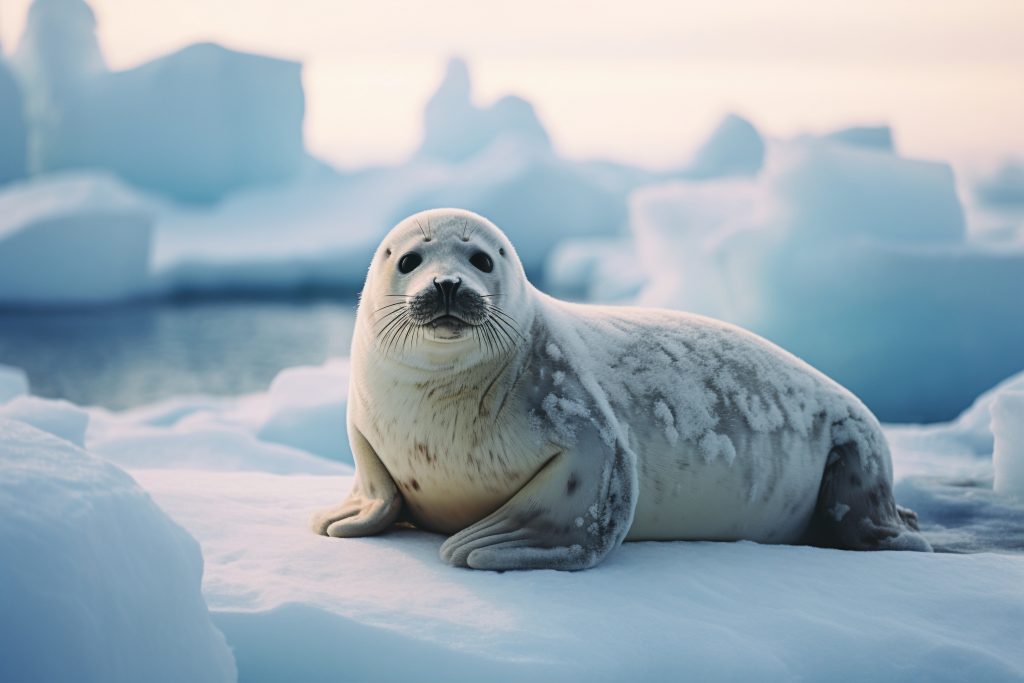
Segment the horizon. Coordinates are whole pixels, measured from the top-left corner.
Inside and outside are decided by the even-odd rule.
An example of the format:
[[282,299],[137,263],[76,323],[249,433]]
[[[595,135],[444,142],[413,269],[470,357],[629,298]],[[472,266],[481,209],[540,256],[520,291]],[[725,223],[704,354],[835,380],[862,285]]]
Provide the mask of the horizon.
[[[448,57],[463,56],[471,67],[476,102],[487,103],[509,93],[532,102],[560,154],[572,158],[606,158],[654,168],[683,164],[723,115],[732,111],[749,119],[768,137],[788,137],[854,125],[890,125],[899,150],[906,156],[948,161],[960,168],[987,169],[1007,158],[1024,156],[1024,88],[1019,77],[1024,71],[1024,4],[993,0],[978,5],[961,0],[938,8],[918,1],[885,12],[879,2],[853,7],[788,2],[786,11],[737,0],[722,6],[681,9],[663,0],[648,0],[627,10],[592,12],[579,23],[579,3],[564,0],[551,6],[542,23],[540,0],[510,8],[482,8],[463,0],[407,8],[391,2],[369,6],[298,0],[283,20],[271,2],[206,4],[198,2],[92,0],[100,43],[109,67],[123,70],[196,42],[215,42],[236,49],[303,61],[307,107],[305,138],[310,152],[342,167],[397,163],[411,155],[420,139],[423,104],[439,83]],[[31,0],[9,0],[0,6],[0,37],[8,56],[15,50]]]

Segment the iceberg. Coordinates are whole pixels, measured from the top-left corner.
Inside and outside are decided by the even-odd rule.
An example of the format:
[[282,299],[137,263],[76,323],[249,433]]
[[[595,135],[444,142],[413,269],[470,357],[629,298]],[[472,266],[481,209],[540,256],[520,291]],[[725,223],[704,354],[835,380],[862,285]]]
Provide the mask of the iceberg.
[[21,88],[3,55],[2,43],[0,43],[0,185],[22,178],[27,174],[27,131],[24,116],[24,106]]
[[96,304],[144,296],[150,286],[149,267],[154,213],[149,203],[110,176],[77,173],[54,175],[9,185],[0,192],[0,305]]
[[693,182],[677,181],[639,190],[631,196],[631,227],[641,260],[649,266],[650,276],[636,303],[692,310],[747,327],[803,358],[859,395],[883,419],[893,421],[934,421],[952,418],[982,391],[1024,366],[1024,303],[1014,294],[1024,280],[1024,248],[996,248],[970,240],[951,169],[943,164],[904,159],[887,152],[820,139],[803,139],[771,146],[767,166],[757,178]]
[[104,169],[137,186],[186,202],[214,202],[238,188],[283,182],[296,176],[307,160],[302,137],[304,106],[300,63],[234,51],[212,44],[195,44],[127,71],[109,71],[95,35],[96,20],[85,0],[36,0],[30,8],[26,27],[13,60],[25,91],[29,132],[29,168],[32,173],[85,168]]
[[468,64],[462,58],[452,58],[448,63],[441,83],[426,105],[424,112],[424,128],[423,139],[417,154],[421,157],[453,162],[463,161],[479,153],[500,139],[510,140],[514,145],[524,145],[547,151],[551,149],[550,139],[530,103],[519,97],[510,95],[502,98],[489,107],[481,108],[472,103],[472,88]]

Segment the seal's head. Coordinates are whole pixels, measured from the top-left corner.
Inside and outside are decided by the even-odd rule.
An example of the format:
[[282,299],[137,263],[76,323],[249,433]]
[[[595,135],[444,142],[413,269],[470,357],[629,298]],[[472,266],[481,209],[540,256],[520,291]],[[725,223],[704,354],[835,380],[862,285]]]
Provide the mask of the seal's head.
[[520,261],[507,237],[487,219],[466,210],[437,209],[418,213],[400,222],[384,239],[373,258],[360,304],[360,323],[379,352],[391,358],[417,365],[465,365],[505,356],[516,350],[523,338],[523,328],[533,316],[529,307],[528,284]]

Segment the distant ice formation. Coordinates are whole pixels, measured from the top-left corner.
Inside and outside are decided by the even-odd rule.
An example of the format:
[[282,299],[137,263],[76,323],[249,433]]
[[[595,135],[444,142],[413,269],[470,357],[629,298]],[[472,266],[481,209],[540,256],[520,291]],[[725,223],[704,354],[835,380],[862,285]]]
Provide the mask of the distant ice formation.
[[891,128],[885,125],[876,126],[857,126],[845,128],[824,135],[825,140],[882,151],[895,152],[895,145]]
[[[647,268],[647,283],[636,303],[685,309],[740,323],[792,351],[853,390],[887,420],[926,421],[953,417],[978,393],[1024,366],[1024,303],[1017,294],[1024,279],[1024,249],[993,249],[969,240],[951,169],[947,165],[900,158],[881,146],[866,146],[826,136],[771,144],[765,167],[757,178],[673,182],[636,191],[631,200],[631,226],[639,259]],[[590,271],[606,275],[605,292],[616,292],[615,268],[590,266]],[[630,276],[619,282],[618,291],[633,289]]]
[[23,177],[27,174],[27,131],[24,116],[24,105],[21,88],[3,56],[2,44],[0,44],[0,186]]
[[689,165],[681,173],[682,177],[696,180],[729,176],[754,176],[762,169],[765,153],[765,142],[755,127],[747,120],[735,114],[727,114],[719,123],[709,137],[698,150]]
[[418,152],[420,156],[452,162],[464,161],[502,138],[512,140],[516,146],[526,145],[550,151],[550,139],[530,103],[519,97],[510,95],[502,98],[489,107],[481,108],[472,102],[472,88],[468,66],[462,58],[452,58],[448,63],[442,82],[425,106],[423,139]]
[[187,202],[214,202],[235,189],[293,179],[306,159],[302,137],[304,102],[299,63],[229,50],[214,44],[197,44],[126,71],[108,71],[95,35],[96,21],[85,0],[34,0],[14,61],[26,94],[29,129],[29,168],[32,173],[81,168],[105,169],[138,186]]
[[57,174],[9,185],[0,194],[0,305],[95,304],[139,297],[150,287],[149,264],[154,215],[151,206],[112,177],[92,174]]
[[995,173],[978,181],[975,187],[975,192],[979,199],[986,205],[1024,208],[1024,160],[1006,161]]

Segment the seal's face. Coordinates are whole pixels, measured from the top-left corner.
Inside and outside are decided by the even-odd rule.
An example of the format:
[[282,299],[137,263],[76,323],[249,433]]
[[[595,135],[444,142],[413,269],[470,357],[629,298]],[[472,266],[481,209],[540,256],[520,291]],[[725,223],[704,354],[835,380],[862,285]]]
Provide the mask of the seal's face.
[[384,240],[374,257],[363,296],[369,323],[372,327],[373,342],[380,351],[392,358],[449,363],[457,359],[471,362],[512,353],[522,339],[526,283],[521,264],[506,237],[492,224],[476,214],[458,210],[434,210],[414,215],[400,223]]

